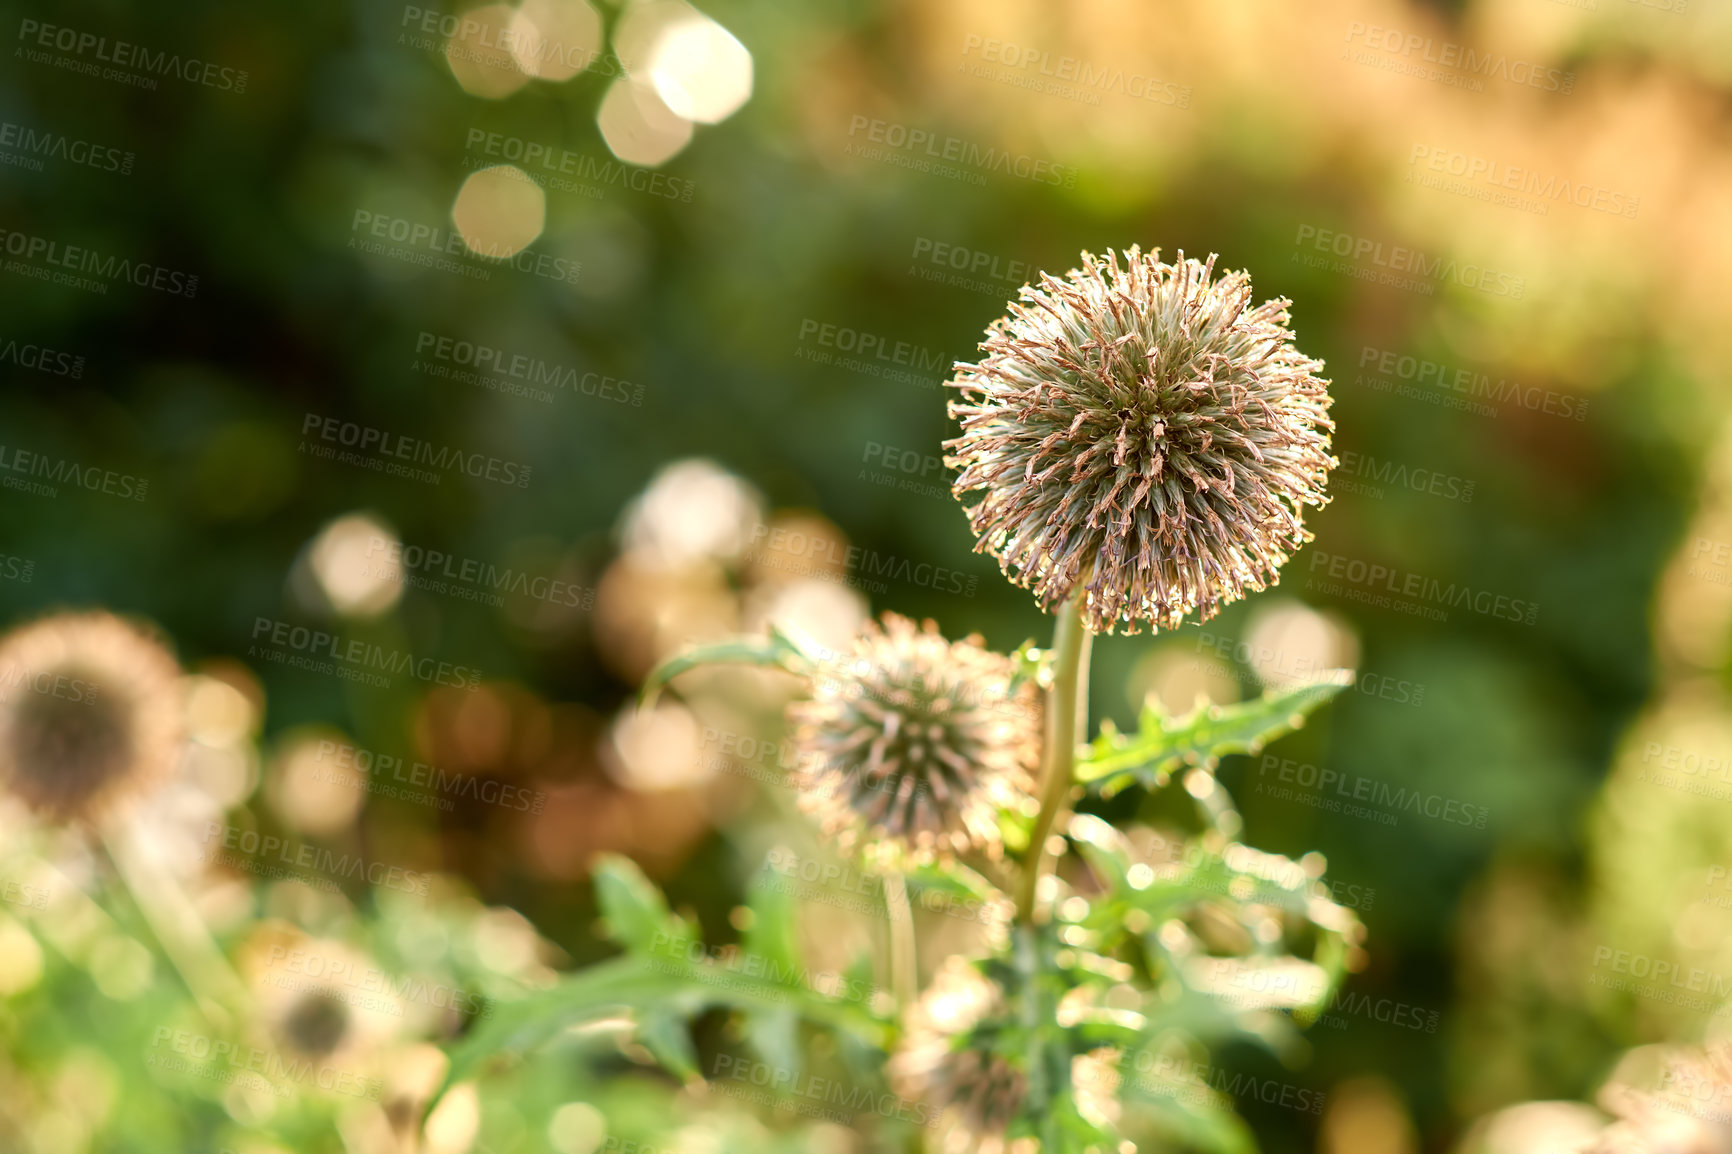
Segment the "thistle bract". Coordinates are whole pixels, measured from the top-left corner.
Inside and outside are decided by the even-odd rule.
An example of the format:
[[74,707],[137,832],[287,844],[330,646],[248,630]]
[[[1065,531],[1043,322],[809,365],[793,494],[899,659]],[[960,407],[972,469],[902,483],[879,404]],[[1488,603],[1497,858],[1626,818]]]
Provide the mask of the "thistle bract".
[[1325,504],[1323,488],[1331,466],[1327,382],[1314,375],[1323,366],[1295,349],[1285,299],[1252,306],[1250,278],[1243,272],[1214,273],[1214,259],[1167,264],[1134,248],[1100,258],[1084,252],[1082,267],[1022,289],[1019,303],[989,327],[979,363],[958,365],[949,414],[961,420],[961,435],[945,443],[958,498],[980,497],[967,511],[981,551],[993,554],[1009,578],[1031,589],[1047,611],[1080,595],[1085,623],[1095,632],[1175,627],[1193,610],[1207,620],[1223,605],[1264,586],[1309,535],[1301,524],[1304,506]]
[[822,661],[815,675],[813,698],[791,707],[802,807],[847,845],[869,835],[876,850],[903,852],[916,858],[972,849],[999,850],[999,810],[1019,805],[1028,795],[1039,746],[1040,706],[1032,684],[1013,689],[1011,659],[985,649],[978,636],[948,642],[930,621],[921,626],[894,614],[885,614],[882,626],[869,623],[850,651]]

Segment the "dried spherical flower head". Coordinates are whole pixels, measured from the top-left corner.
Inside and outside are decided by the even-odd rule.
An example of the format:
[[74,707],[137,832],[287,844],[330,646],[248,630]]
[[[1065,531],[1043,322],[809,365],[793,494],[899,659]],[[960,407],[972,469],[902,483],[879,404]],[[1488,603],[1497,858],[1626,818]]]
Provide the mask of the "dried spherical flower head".
[[238,965],[248,982],[271,1046],[292,1060],[335,1066],[357,1072],[367,1072],[403,1023],[404,1005],[391,991],[392,980],[369,955],[337,939],[314,938],[283,922],[263,922],[239,948]]
[[901,1045],[886,1067],[893,1091],[906,1101],[926,1103],[940,1123],[944,1151],[997,1153],[1007,1150],[1006,1131],[1023,1105],[1027,1087],[1026,1077],[1009,1056],[997,1052],[991,1043],[1008,1015],[1006,992],[972,963],[954,954],[943,964],[920,999],[908,1009]]
[[121,797],[139,790],[173,770],[182,748],[182,706],[179,666],[158,640],[106,611],[52,615],[0,637],[0,785],[53,821],[92,818]]
[[873,848],[921,857],[976,848],[999,851],[998,812],[1027,798],[1038,753],[1040,726],[1039,696],[1029,683],[1011,691],[1013,665],[1009,658],[986,650],[979,637],[947,642],[930,620],[921,626],[894,614],[885,614],[882,626],[868,622],[850,652],[825,659],[816,673],[813,697],[791,707],[802,807],[848,845],[864,832],[877,839]]
[[1167,264],[1134,248],[1102,259],[1084,252],[1083,267],[1021,289],[1021,302],[989,327],[979,363],[959,365],[949,414],[961,420],[961,436],[946,442],[956,496],[981,495],[968,514],[981,551],[993,553],[1011,579],[1032,589],[1048,611],[1080,594],[1084,621],[1095,632],[1175,627],[1194,609],[1205,618],[1274,577],[1293,551],[1310,538],[1302,523],[1303,506],[1324,504],[1332,424],[1322,364],[1297,352],[1288,325],[1288,301],[1277,299],[1252,307],[1249,277],[1241,271],[1214,278],[1214,259]]

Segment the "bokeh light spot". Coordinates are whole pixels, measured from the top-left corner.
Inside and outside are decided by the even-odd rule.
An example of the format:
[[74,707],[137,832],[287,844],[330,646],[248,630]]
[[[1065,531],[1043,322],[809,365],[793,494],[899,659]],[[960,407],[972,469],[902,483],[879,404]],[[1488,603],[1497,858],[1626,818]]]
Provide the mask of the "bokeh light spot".
[[659,166],[679,153],[690,141],[693,130],[691,122],[672,111],[651,86],[626,78],[614,80],[603,100],[597,119],[604,140],[615,156],[625,162],[647,167]]
[[286,826],[298,832],[320,837],[346,829],[353,821],[365,797],[367,785],[365,773],[358,767],[355,752],[347,744],[324,735],[303,734],[284,745],[268,778],[267,792],[272,806]]
[[513,57],[523,73],[548,81],[561,82],[580,74],[599,57],[602,43],[602,21],[596,10],[584,0],[524,0],[511,21],[511,46]]
[[501,99],[512,94],[529,81],[529,77],[519,66],[510,46],[513,42],[511,30],[516,12],[509,4],[492,4],[472,9],[463,13],[456,30],[447,42],[445,56],[453,74],[460,86],[471,95],[491,99]]
[[402,593],[402,576],[395,534],[378,520],[366,514],[349,514],[329,523],[314,541],[309,558],[312,571],[325,598],[339,614],[356,617],[374,617],[394,607]]
[[464,181],[453,208],[453,220],[466,246],[477,255],[494,259],[506,259],[516,255],[539,237],[545,225],[545,193],[524,172],[512,165],[500,165],[476,171]]
[[704,16],[670,23],[663,29],[650,53],[648,79],[666,106],[678,116],[707,125],[717,123],[738,110],[751,95],[753,80],[753,58],[743,44],[722,26]]

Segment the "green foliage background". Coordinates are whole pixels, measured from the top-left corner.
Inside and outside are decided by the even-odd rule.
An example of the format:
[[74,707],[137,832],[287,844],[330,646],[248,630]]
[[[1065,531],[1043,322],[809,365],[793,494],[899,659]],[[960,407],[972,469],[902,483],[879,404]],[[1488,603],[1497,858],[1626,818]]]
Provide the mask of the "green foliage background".
[[[1661,568],[1680,543],[1719,412],[1714,386],[1665,320],[1566,291],[1570,265],[1538,250],[1493,252],[1531,273],[1532,294],[1518,305],[1444,285],[1432,296],[1399,293],[1294,260],[1305,224],[1447,250],[1455,233],[1390,210],[1391,159],[1348,125],[1326,38],[1284,50],[1309,58],[1285,109],[1181,45],[1158,46],[1197,93],[1191,108],[1128,111],[1112,95],[1094,115],[1127,126],[1117,137],[1066,138],[1038,97],[951,80],[963,29],[993,33],[990,10],[866,2],[705,4],[754,54],[753,100],[665,166],[696,189],[689,204],[609,185],[599,199],[552,193],[539,250],[583,262],[576,287],[500,271],[482,284],[360,255],[349,246],[358,208],[447,222],[470,130],[499,131],[608,159],[593,118],[608,78],[592,73],[490,102],[463,93],[438,57],[400,43],[404,11],[385,4],[143,5],[87,0],[52,8],[8,5],[0,29],[41,19],[232,62],[252,73],[242,96],[171,82],[150,94],[5,56],[0,115],[135,152],[130,176],[63,165],[0,169],[0,227],[120,252],[200,275],[195,301],[118,285],[98,296],[0,273],[0,340],[36,341],[86,357],[78,381],[1,365],[0,443],[150,478],[148,500],[0,492],[0,551],[34,561],[32,581],[0,581],[0,617],[11,623],[60,606],[103,605],[160,622],[187,663],[244,657],[256,617],[294,617],[286,582],[306,542],[335,515],[368,509],[412,542],[463,557],[561,559],[593,585],[611,558],[621,509],[669,461],[707,456],[759,487],[773,508],[817,510],[859,546],[979,577],[972,597],[901,584],[872,602],[1009,649],[1048,626],[972,547],[957,506],[861,480],[868,441],[933,453],[947,430],[942,393],[800,358],[802,324],[816,319],[965,359],[1003,300],[912,276],[920,237],[1063,271],[1079,251],[1140,242],[1249,268],[1259,295],[1289,295],[1302,349],[1327,361],[1335,383],[1338,448],[1476,480],[1471,503],[1386,486],[1380,499],[1344,491],[1314,521],[1316,549],[1538,603],[1532,626],[1459,611],[1436,623],[1309,588],[1311,549],[1291,563],[1279,591],[1342,614],[1359,635],[1362,668],[1425,687],[1418,707],[1350,691],[1275,750],[1280,757],[1484,805],[1484,829],[1410,819],[1386,828],[1259,795],[1260,760],[1230,757],[1221,775],[1247,817],[1246,841],[1276,853],[1324,852],[1333,878],[1368,890],[1369,964],[1349,989],[1437,1014],[1435,1033],[1355,1017],[1311,1031],[1313,1061],[1280,1077],[1323,1090],[1370,1071],[1397,1085],[1432,1149],[1500,1098],[1470,1068],[1487,1046],[1525,1052],[1517,1096],[1584,1096],[1637,1031],[1620,1013],[1582,1008],[1557,991],[1495,1020],[1460,975],[1476,947],[1463,912],[1499,867],[1546,876],[1559,919],[1584,900],[1584,817],[1624,730],[1653,687],[1650,609]],[[635,689],[603,659],[587,615],[537,630],[492,610],[410,592],[394,615],[352,632],[468,663],[569,710],[565,757],[496,770],[546,785],[598,778],[596,735]],[[478,809],[442,815],[374,800],[363,824],[404,862],[458,876],[487,904],[516,907],[577,963],[606,956],[588,882],[542,877],[519,854],[517,827]],[[308,412],[533,463],[527,490],[473,482],[416,485],[314,460],[300,449]],[[422,332],[468,336],[643,385],[641,408],[568,393],[548,407],[412,371]],[[1592,401],[1581,422],[1506,405],[1494,420],[1355,385],[1365,347],[1468,363]],[[1073,164],[1074,188],[990,175],[983,187],[846,156],[854,114],[926,126]],[[410,749],[423,686],[368,691],[254,662],[267,699],[264,743],[307,722],[330,723],[369,749]],[[1727,85],[1650,26],[1609,21],[1557,39],[1548,50],[1581,77],[1650,77],[1724,111]],[[716,830],[660,878],[674,901],[722,938],[760,863]],[[66,1005],[0,1012],[0,1036],[18,1068],[50,1061],[60,1035],[119,1041],[127,1029],[84,991]],[[1133,667],[1155,648],[1202,649],[1190,627],[1169,638],[1103,638],[1096,651],[1094,711],[1134,729]],[[1240,1105],[1265,1150],[1309,1149],[1316,1119],[1247,1100]],[[174,1129],[138,1083],[134,1131],[97,1148],[141,1151]],[[1474,36],[1476,13],[1412,6],[1371,15]],[[1642,285],[1671,257],[1631,226],[1628,275]],[[1515,94],[1534,115],[1531,140],[1575,112],[1558,96]],[[1480,221],[1499,210],[1436,194],[1443,217]],[[1417,111],[1452,97],[1415,81],[1400,96]],[[1610,157],[1606,179],[1646,188],[1644,169]],[[1525,322],[1544,329],[1543,347],[1505,358]],[[582,1097],[582,1082],[523,1091],[535,1102]],[[1247,605],[1205,626],[1211,636],[1238,637]],[[1235,0],[1247,28],[1276,17],[1270,4]],[[1310,17],[1334,30],[1364,15],[1333,5]],[[1229,1054],[1241,1067],[1276,1076],[1266,1057]],[[1174,4],[1175,30],[1206,19]],[[1284,49],[1246,42],[1251,64]]]

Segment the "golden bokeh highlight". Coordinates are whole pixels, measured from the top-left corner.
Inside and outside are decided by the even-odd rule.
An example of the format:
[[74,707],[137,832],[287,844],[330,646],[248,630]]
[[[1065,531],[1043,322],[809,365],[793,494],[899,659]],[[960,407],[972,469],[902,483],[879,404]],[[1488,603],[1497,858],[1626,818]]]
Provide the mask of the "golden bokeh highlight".
[[513,94],[531,78],[522,70],[509,46],[513,43],[512,28],[517,13],[511,5],[491,4],[466,11],[458,22],[458,27],[446,44],[445,57],[453,75],[461,87],[472,95],[488,99],[500,99]]
[[706,561],[728,562],[739,558],[758,540],[764,538],[762,499],[753,487],[709,460],[689,458],[664,467],[625,513],[623,535],[625,547],[652,567],[677,568]]
[[753,84],[752,56],[742,43],[718,23],[694,13],[694,18],[675,21],[663,28],[650,51],[647,70],[649,81],[666,106],[677,116],[700,123],[715,124],[735,113],[750,97]]
[[354,821],[367,794],[366,774],[356,767],[355,755],[337,735],[323,731],[304,731],[287,739],[280,747],[266,778],[266,796],[284,825],[298,833],[315,836],[329,836],[348,828]]
[[1338,614],[1323,614],[1293,599],[1259,599],[1248,615],[1244,633],[1244,658],[1263,685],[1280,689],[1313,682],[1332,670],[1357,668],[1360,648],[1354,632]]
[[581,73],[600,57],[603,43],[602,20],[595,8],[583,0],[525,0],[516,11],[510,24],[512,57],[524,74],[551,82],[564,82]]
[[389,527],[370,515],[357,513],[344,516],[329,523],[313,541],[308,557],[311,571],[325,600],[341,615],[362,618],[377,617],[394,607],[402,596],[403,580],[396,535]]
[[678,154],[690,142],[693,132],[692,122],[673,112],[649,84],[623,77],[613,82],[603,100],[597,116],[598,126],[609,149],[619,160],[646,167],[659,166]]
[[544,191],[521,170],[511,165],[498,165],[477,171],[466,178],[458,193],[452,212],[453,221],[467,247],[478,256],[494,259],[508,259],[526,248],[540,236],[545,226],[546,204]]

